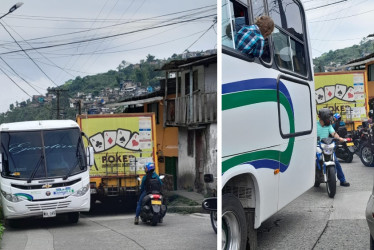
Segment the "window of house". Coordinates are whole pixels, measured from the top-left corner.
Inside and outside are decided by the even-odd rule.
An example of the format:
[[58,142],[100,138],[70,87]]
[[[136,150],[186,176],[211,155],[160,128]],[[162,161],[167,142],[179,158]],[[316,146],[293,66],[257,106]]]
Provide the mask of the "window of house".
[[188,130],[187,147],[187,152],[188,156],[193,156],[194,154],[194,130]]
[[190,73],[188,72],[186,73],[185,74],[185,95],[188,95],[190,92]]
[[306,75],[307,59],[305,53],[306,46],[304,42],[303,18],[301,14],[300,7],[297,3],[292,0],[283,0],[281,1],[268,1],[269,14],[272,18],[276,26],[272,35],[274,47],[275,61],[279,68],[295,72],[302,75]]
[[155,113],[155,116],[156,124],[159,124],[159,107],[158,102],[154,103],[147,104],[147,112],[151,112]]
[[193,91],[195,91],[199,89],[198,86],[198,70],[194,70],[196,71],[193,71]]
[[374,81],[374,64],[370,64],[369,66],[368,64],[368,81]]

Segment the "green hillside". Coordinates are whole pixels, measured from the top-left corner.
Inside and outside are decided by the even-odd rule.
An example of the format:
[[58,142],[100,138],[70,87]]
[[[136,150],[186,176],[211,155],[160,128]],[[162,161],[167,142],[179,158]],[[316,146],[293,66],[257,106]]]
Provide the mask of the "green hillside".
[[354,45],[343,49],[339,49],[334,51],[330,50],[329,52],[323,54],[319,57],[313,59],[314,68],[314,72],[324,72],[324,67],[337,67],[345,64],[352,60],[357,59],[369,54],[374,53],[374,40],[369,40],[371,39],[363,38],[358,45]]
[[[74,98],[78,92],[83,93],[92,93],[93,96],[98,96],[103,89],[110,88],[119,88],[121,81],[131,81],[139,84],[143,87],[159,85],[159,81],[158,77],[163,76],[163,73],[159,71],[155,71],[155,69],[160,68],[166,61],[174,59],[180,59],[180,56],[175,54],[167,60],[160,60],[149,54],[145,60],[141,60],[138,64],[130,64],[123,60],[119,65],[116,70],[110,70],[107,72],[94,75],[81,77],[79,76],[74,79],[70,79],[60,86],[61,89],[68,90],[61,93],[60,98],[60,108],[63,109],[63,117],[66,119],[75,119],[76,112],[75,108],[70,108],[69,98]],[[10,105],[8,112],[2,113],[0,115],[0,123],[32,120],[57,119],[57,104],[56,99],[43,103],[38,102],[38,100],[33,100],[29,99],[27,101]],[[45,94],[53,93],[54,88],[48,88],[48,93]]]

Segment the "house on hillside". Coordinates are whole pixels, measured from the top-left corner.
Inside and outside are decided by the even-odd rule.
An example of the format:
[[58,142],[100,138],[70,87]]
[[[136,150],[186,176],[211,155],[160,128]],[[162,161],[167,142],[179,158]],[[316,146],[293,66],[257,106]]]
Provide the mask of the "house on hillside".
[[[161,70],[165,72],[165,80],[167,83],[171,80],[176,83],[174,87],[165,89],[164,112],[164,127],[178,127],[178,180],[180,188],[188,189],[192,188],[200,192],[205,192],[210,188],[214,188],[217,184],[204,184],[204,174],[210,173],[217,177],[217,68],[217,55],[215,55],[204,56],[172,61],[164,65]],[[170,92],[175,92],[175,98],[168,97]],[[175,77],[170,79],[171,74]],[[169,83],[164,85],[168,87]]]
[[174,188],[187,189],[194,189],[201,192],[206,193],[211,189],[216,188],[216,184],[205,184],[203,178],[204,174],[211,173],[217,176],[217,160],[216,155],[217,145],[217,127],[216,123],[217,115],[217,55],[212,55],[173,61],[164,65],[160,70],[165,72],[165,78],[160,81],[160,89],[145,95],[127,98],[118,103],[106,106],[126,106],[124,112],[132,113],[147,112],[154,112],[156,117],[156,127],[158,155],[159,159],[160,173],[166,173],[174,176]]

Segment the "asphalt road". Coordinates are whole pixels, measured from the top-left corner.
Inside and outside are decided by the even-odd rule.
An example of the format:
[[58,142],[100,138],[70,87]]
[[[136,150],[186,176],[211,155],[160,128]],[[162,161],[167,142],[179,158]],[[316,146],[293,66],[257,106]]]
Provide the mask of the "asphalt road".
[[338,182],[337,191],[334,199],[329,198],[326,191],[326,185],[322,184],[318,189],[314,187],[309,190],[262,224],[258,231],[258,249],[369,249],[369,231],[365,217],[365,211],[367,202],[373,188],[374,172],[374,168],[365,167],[357,156],[354,156],[353,163],[344,163],[341,161],[344,174],[351,187],[341,187]]
[[168,213],[165,217],[163,223],[154,227],[148,224],[140,223],[138,226],[134,225],[134,213],[119,213],[115,212],[95,211],[97,212],[82,215],[78,224],[73,225],[67,222],[65,217],[57,217],[49,220],[35,219],[23,220],[17,228],[7,228],[4,233],[0,248],[4,250],[59,250],[74,249],[81,250],[108,249],[112,250],[121,249],[174,249],[216,249],[217,238],[210,224],[210,219],[209,214],[191,214],[185,215]]

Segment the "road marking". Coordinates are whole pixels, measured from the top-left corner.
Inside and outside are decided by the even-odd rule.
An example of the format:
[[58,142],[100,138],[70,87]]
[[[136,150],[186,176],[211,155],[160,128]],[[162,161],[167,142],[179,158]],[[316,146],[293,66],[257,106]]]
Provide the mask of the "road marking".
[[34,229],[30,230],[27,230],[27,240],[25,248],[25,250],[53,250],[53,235],[46,229]]

